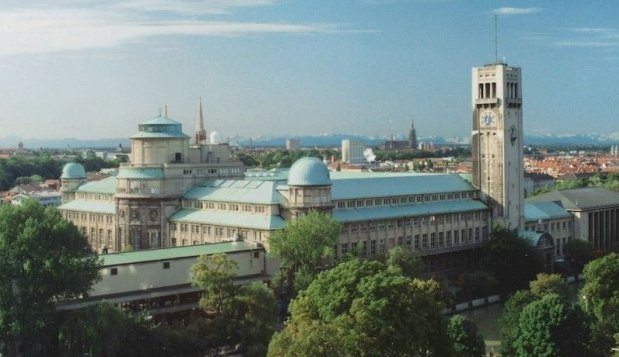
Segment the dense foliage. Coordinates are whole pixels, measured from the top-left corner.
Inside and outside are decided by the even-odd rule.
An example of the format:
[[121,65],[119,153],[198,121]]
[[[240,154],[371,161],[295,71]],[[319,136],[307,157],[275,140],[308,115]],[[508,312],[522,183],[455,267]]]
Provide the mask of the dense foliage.
[[580,292],[579,301],[582,305],[585,311],[593,318],[592,331],[594,341],[593,345],[602,353],[607,352],[614,346],[614,335],[619,333],[619,255],[616,253],[612,253],[594,260],[590,262],[585,266],[584,271],[585,284]]
[[526,306],[520,314],[514,341],[514,346],[518,356],[586,356],[586,347],[589,340],[589,335],[583,314],[578,305],[572,305],[563,297],[553,293],[545,295],[540,299],[533,302]]
[[536,273],[543,270],[531,247],[527,241],[518,237],[517,231],[513,231],[500,227],[498,227],[493,230],[491,239],[486,242],[480,251],[480,264],[482,269],[493,274],[497,281],[499,292],[506,293],[519,289],[526,288],[530,281],[534,279]]
[[[67,163],[67,161],[52,158],[49,154],[44,154],[40,155],[27,157],[23,156],[13,156],[7,159],[0,159],[0,190],[7,190],[17,184],[40,180],[51,179],[57,179],[60,177],[63,165]],[[95,156],[91,151],[85,154],[77,156],[74,161],[83,165],[87,172],[98,171],[103,168],[118,167],[119,163],[127,161],[126,157],[121,159],[112,161],[103,159]]]
[[261,283],[242,285],[234,284],[237,266],[236,262],[223,253],[206,256],[201,256],[192,268],[193,284],[205,290],[205,297],[201,299],[200,305],[206,314],[206,318],[203,322],[204,327],[203,331],[205,339],[210,347],[234,346],[239,345],[242,352],[248,356],[260,356],[265,354],[268,343],[278,323],[278,307],[271,290]]
[[479,332],[475,323],[471,320],[461,315],[455,315],[448,321],[448,333],[454,345],[454,357],[481,357],[485,356],[485,344],[483,336]]
[[327,263],[327,259],[333,255],[333,247],[336,243],[340,233],[341,226],[329,215],[312,211],[301,217],[287,222],[283,230],[276,231],[269,238],[270,254],[279,258],[280,270],[275,279],[276,283],[280,283],[287,287],[288,293],[291,298],[297,292],[307,287],[314,277],[323,267]]
[[269,356],[320,356],[324,355],[357,356],[450,356],[453,348],[447,332],[447,324],[441,313],[443,307],[441,287],[435,280],[424,281],[405,277],[395,269],[390,269],[380,261],[367,261],[354,258],[318,275],[313,282],[294,299],[290,307],[290,316],[283,331],[275,334],[269,346]]
[[297,160],[303,157],[316,157],[321,159],[324,157],[330,158],[332,156],[339,158],[339,152],[334,150],[328,149],[316,150],[318,149],[312,149],[308,150],[281,150],[259,151],[241,151],[236,154],[237,158],[247,167],[258,167],[266,169],[277,168],[288,168]]
[[91,250],[87,241],[80,233],[74,225],[62,219],[58,211],[52,208],[44,208],[34,201],[26,201],[20,206],[5,205],[0,207],[0,337],[5,352],[12,356],[20,345],[26,354],[41,353],[52,343],[55,333],[52,322],[55,316],[55,302],[60,299],[79,297],[89,291],[92,283],[98,279],[99,262],[96,253]]

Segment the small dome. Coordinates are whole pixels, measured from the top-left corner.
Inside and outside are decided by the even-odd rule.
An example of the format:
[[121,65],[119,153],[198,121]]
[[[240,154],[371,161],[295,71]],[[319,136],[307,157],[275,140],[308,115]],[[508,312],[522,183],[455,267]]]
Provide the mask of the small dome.
[[216,131],[213,131],[210,135],[210,144],[221,144],[222,142],[222,138],[220,133]]
[[288,177],[288,185],[295,186],[320,186],[331,185],[328,167],[319,159],[314,157],[304,157],[295,162],[290,169]]
[[62,172],[61,179],[85,179],[87,176],[84,168],[81,164],[77,163],[68,163],[64,165]]

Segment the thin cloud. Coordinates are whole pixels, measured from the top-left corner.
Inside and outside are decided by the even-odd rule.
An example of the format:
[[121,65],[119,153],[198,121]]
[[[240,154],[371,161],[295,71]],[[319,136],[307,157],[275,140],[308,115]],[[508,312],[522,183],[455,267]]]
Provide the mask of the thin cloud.
[[576,28],[567,29],[566,37],[553,43],[554,47],[567,48],[610,48],[619,47],[619,30],[615,28],[580,27]]
[[[258,22],[221,21],[188,16],[156,17],[136,10],[139,6],[126,11],[113,11],[108,8],[97,6],[91,9],[77,8],[32,8],[16,9],[0,12],[0,22],[3,26],[3,32],[0,38],[0,55],[14,55],[110,48],[159,36],[176,35],[211,36],[239,36],[261,34],[322,34],[375,32],[370,30],[352,28],[344,24],[318,23]],[[249,6],[267,5],[274,2],[266,0],[231,0],[228,6]],[[171,4],[173,1],[158,1],[159,9],[164,10],[163,4]],[[139,0],[131,0],[134,6],[145,1]],[[224,1],[209,1],[211,5]]]
[[520,8],[512,7],[501,7],[496,9],[495,10],[494,8],[493,13],[497,15],[523,15],[536,13],[542,11],[542,9],[537,7]]

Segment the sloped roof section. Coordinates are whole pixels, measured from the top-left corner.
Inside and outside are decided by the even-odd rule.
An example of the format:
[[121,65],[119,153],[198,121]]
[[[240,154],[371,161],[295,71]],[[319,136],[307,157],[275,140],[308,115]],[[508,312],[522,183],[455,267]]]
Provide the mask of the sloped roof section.
[[257,249],[261,249],[250,243],[240,241],[238,242],[225,242],[221,243],[196,245],[158,249],[146,250],[141,250],[128,252],[105,254],[100,255],[103,266],[110,266],[128,264],[132,264],[151,261],[168,260],[220,253],[227,253]]
[[276,190],[278,183],[274,181],[246,180],[210,180],[202,184],[193,188],[186,193],[183,198],[186,199],[225,202],[257,204],[275,204],[279,203],[278,194]]
[[182,222],[214,225],[265,230],[273,230],[283,228],[285,224],[284,220],[279,216],[259,214],[255,214],[243,212],[237,212],[210,210],[181,209],[172,215],[169,220],[172,222]]
[[94,193],[110,194],[114,194],[116,190],[116,176],[111,176],[100,180],[88,182],[80,186],[77,190],[77,192]]
[[526,223],[527,222],[536,222],[540,220],[540,219],[545,220],[553,219],[570,218],[571,214],[558,203],[553,201],[542,201],[538,202],[525,202],[524,213]]
[[446,201],[403,205],[385,206],[373,206],[361,208],[355,208],[335,209],[333,212],[333,218],[337,221],[342,223],[360,221],[387,219],[414,216],[418,216],[474,211],[487,209],[487,207],[482,201],[466,199],[466,200]]
[[530,202],[551,201],[560,201],[563,207],[568,210],[582,210],[605,207],[612,206],[619,206],[619,193],[602,187],[587,187],[582,188],[563,190],[555,190],[526,199]]
[[60,210],[81,211],[84,212],[104,214],[116,214],[115,205],[114,201],[90,200],[74,200],[61,205],[57,208]]
[[332,175],[332,196],[333,200],[340,200],[362,198],[395,196],[470,191],[474,190],[474,187],[460,176],[456,174],[403,174],[393,175],[360,173],[356,175]]

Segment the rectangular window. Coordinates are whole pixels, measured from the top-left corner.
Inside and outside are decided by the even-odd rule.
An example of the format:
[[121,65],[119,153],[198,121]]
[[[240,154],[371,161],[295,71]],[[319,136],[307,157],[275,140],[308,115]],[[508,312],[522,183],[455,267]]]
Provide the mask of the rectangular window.
[[430,246],[431,248],[435,248],[436,246],[436,233],[431,233],[430,238]]
[[376,253],[376,240],[372,240],[371,243],[370,249],[370,253],[371,255],[375,255]]
[[419,234],[418,234],[414,236],[414,247],[417,251],[420,247],[420,239]]
[[112,275],[113,276],[118,274],[118,269],[116,268],[111,268],[110,271],[110,275]]
[[343,243],[342,245],[341,243],[341,247],[342,255],[346,255],[348,250],[348,245],[347,243]]
[[163,269],[169,269],[170,267],[170,262],[163,262]]

